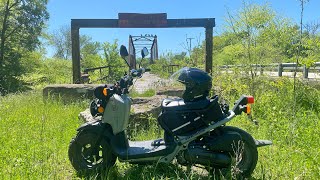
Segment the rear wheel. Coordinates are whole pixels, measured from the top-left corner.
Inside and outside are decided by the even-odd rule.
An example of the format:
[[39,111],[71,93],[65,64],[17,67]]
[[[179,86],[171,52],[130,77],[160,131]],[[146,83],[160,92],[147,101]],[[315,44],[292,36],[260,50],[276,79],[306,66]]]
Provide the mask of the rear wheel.
[[236,132],[240,134],[242,138],[242,141],[236,142],[232,145],[234,151],[230,153],[232,160],[231,166],[227,169],[219,169],[213,168],[215,175],[232,176],[232,178],[239,179],[250,177],[254,170],[256,166],[258,159],[258,153],[257,148],[255,144],[255,142],[251,135],[246,132],[245,131],[235,127],[227,126],[223,128],[223,131],[231,131]]
[[110,167],[114,165],[116,160],[116,156],[112,152],[111,148],[106,140],[102,138],[99,141],[98,135],[94,133],[89,132],[79,134],[76,138],[71,140],[69,147],[68,156],[69,154],[69,159],[76,171],[82,175],[87,175],[95,173],[102,174],[106,172]]
[[243,141],[236,144],[235,151],[232,156],[233,162],[231,166],[231,170],[233,178],[234,177],[250,177],[256,166],[258,158],[258,155],[257,148],[250,145],[247,140],[243,137]]

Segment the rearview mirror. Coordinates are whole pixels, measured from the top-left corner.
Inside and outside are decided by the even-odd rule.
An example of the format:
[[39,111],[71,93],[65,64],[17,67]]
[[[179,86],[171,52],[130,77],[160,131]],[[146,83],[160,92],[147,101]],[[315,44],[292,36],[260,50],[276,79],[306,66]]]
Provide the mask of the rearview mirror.
[[127,49],[124,45],[121,45],[120,50],[120,54],[122,58],[127,57],[129,55]]
[[120,50],[120,54],[123,60],[125,61],[129,68],[130,70],[130,66],[127,60],[126,59],[127,56],[128,58],[129,54],[126,47],[123,45],[121,45]]
[[145,47],[141,50],[141,54],[142,58],[143,58],[148,55],[149,55],[148,49]]

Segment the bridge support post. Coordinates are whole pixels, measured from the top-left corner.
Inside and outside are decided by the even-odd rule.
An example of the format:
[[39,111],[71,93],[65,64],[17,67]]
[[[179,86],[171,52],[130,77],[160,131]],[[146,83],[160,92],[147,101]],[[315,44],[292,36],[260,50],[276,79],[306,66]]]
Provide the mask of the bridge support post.
[[213,47],[213,28],[214,24],[210,21],[209,20],[205,30],[206,44],[206,52],[205,71],[210,74],[212,73],[212,63]]
[[303,67],[303,77],[307,79],[308,77],[308,72],[309,70],[305,64]]
[[79,27],[72,24],[71,27],[71,32],[72,50],[72,60],[73,78],[73,83],[76,84],[80,84],[81,82],[80,62],[80,49],[79,32]]
[[283,70],[283,66],[282,63],[279,63],[278,68],[278,76],[281,77],[282,75]]
[[263,75],[264,68],[263,70],[264,66],[265,65],[260,65],[260,75]]

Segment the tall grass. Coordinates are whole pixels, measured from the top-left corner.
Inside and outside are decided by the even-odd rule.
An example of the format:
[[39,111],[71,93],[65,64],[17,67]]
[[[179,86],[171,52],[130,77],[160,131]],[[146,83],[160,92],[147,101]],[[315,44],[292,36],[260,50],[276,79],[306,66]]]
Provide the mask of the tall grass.
[[[259,160],[255,172],[253,176],[260,179],[320,179],[320,153],[319,140],[318,136],[320,132],[320,91],[309,86],[300,81],[296,89],[297,97],[296,108],[293,108],[294,104],[293,91],[293,83],[291,79],[287,78],[281,78],[273,80],[265,77],[256,77],[253,81],[238,74],[232,75],[232,74],[215,75],[214,84],[218,86],[217,93],[226,99],[230,100],[230,104],[242,94],[247,94],[254,93],[256,102],[253,107],[253,118],[259,122],[258,126],[255,125],[244,115],[236,119],[229,124],[238,126],[252,134],[257,139],[268,139],[273,141],[273,146],[259,148]],[[250,88],[253,84],[254,92]]]
[[[292,83],[290,79],[282,78],[275,80],[266,79],[262,77],[255,79],[253,83],[248,79],[241,76],[225,75],[216,74],[214,78],[215,92],[232,104],[241,94],[250,94],[250,85],[255,84],[255,103],[253,107],[253,118],[259,121],[258,126],[248,120],[245,114],[236,118],[228,125],[237,126],[247,131],[257,139],[268,139],[274,141],[272,146],[259,148],[259,160],[253,175],[254,179],[320,179],[320,157],[319,138],[320,128],[319,124],[320,116],[320,91],[300,83],[297,87],[297,108],[293,112]],[[0,179],[65,179],[78,178],[68,160],[67,151],[69,142],[76,133],[77,127],[81,124],[77,117],[79,112],[87,108],[88,102],[82,102],[66,105],[58,101],[43,102],[42,95],[38,92],[28,92],[0,97],[0,141],[1,145],[0,152]],[[187,169],[175,164],[164,165],[158,164],[144,166],[133,165],[118,162],[108,175],[109,179],[210,179],[206,172],[201,170],[193,170],[189,172]],[[152,117],[146,117],[147,121],[146,126],[131,129],[131,140],[144,140],[162,137],[163,133],[157,125],[156,119]]]
[[76,129],[79,125],[78,114],[87,104],[78,104],[64,105],[58,102],[44,102],[40,93],[36,92],[30,92],[13,95],[10,95],[0,98],[0,141],[1,145],[0,152],[0,179],[60,179],[71,178],[74,174],[71,166],[68,161],[67,152],[69,142],[76,132]]
[[[68,146],[71,139],[76,134],[76,130],[82,122],[78,121],[78,114],[88,106],[88,102],[81,102],[65,105],[61,102],[57,101],[50,101],[44,102],[40,92],[27,92],[29,93],[14,94],[3,97],[0,97],[0,142],[2,146],[0,149],[0,179],[70,179],[79,178],[69,162],[68,155]],[[190,178],[196,176],[198,180],[200,176],[195,172],[190,173],[181,167],[173,165],[138,166],[118,162],[108,175],[109,179],[175,179],[178,177],[183,177]],[[160,131],[156,123],[156,119],[150,116],[145,119],[149,121],[146,129],[142,131],[131,130],[132,134],[131,140],[140,140],[160,138],[163,134]]]

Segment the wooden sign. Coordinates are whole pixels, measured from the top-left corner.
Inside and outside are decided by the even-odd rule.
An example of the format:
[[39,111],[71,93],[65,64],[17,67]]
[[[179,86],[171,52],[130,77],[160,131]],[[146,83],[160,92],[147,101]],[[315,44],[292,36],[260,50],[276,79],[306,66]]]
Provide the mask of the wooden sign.
[[163,27],[167,27],[167,14],[165,13],[150,14],[130,13],[119,13],[118,16],[118,23],[119,27],[124,28],[144,28]]

